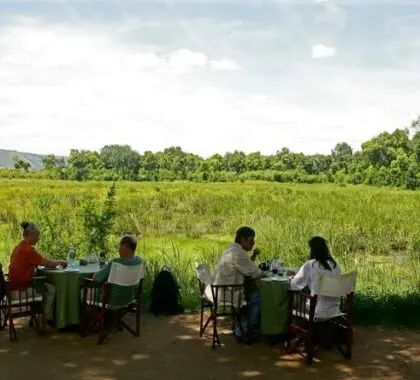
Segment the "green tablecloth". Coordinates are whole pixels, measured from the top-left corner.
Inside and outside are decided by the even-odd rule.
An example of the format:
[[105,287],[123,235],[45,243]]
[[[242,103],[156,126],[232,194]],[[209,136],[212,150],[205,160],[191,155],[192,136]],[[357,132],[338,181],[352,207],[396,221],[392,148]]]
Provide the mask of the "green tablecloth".
[[47,282],[55,286],[56,290],[56,316],[55,321],[58,328],[63,328],[70,325],[78,324],[80,317],[80,304],[81,300],[80,293],[80,279],[85,278],[89,278],[100,269],[97,265],[88,265],[86,266],[81,266],[79,272],[73,272],[39,269],[38,273],[47,278]]
[[256,283],[260,292],[261,302],[261,333],[265,335],[277,335],[287,333],[288,303],[288,295],[289,281],[278,281],[267,278],[256,281]]

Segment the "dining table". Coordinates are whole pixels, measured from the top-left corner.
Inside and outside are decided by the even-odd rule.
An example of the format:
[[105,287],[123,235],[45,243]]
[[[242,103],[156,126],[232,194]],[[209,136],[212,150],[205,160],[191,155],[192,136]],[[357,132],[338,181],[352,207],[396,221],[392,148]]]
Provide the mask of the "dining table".
[[87,264],[79,267],[76,271],[75,269],[38,268],[37,275],[46,277],[47,282],[55,286],[56,291],[55,306],[55,316],[54,321],[58,329],[66,328],[66,327],[79,324],[80,316],[81,292],[81,279],[86,278],[91,278],[95,273],[101,269],[98,264]]
[[[260,293],[261,313],[261,332],[263,335],[272,336],[286,334],[288,329],[289,303],[288,294],[288,290],[290,286],[290,282],[293,277],[285,275],[270,274],[256,281],[256,285]],[[296,273],[296,269],[294,267],[292,272]],[[287,273],[288,269],[284,272]]]

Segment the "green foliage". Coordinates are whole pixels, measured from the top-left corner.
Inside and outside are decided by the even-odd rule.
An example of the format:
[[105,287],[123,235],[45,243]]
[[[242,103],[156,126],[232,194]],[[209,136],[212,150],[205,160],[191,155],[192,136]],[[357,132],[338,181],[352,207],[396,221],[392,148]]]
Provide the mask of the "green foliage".
[[115,202],[116,189],[115,184],[112,184],[107,193],[103,206],[99,206],[95,201],[89,200],[83,205],[81,209],[85,238],[87,242],[88,252],[98,253],[106,257],[109,252],[108,242],[113,226],[113,222],[116,215]]
[[356,153],[347,142],[338,143],[330,154],[322,154],[306,155],[292,152],[284,147],[274,155],[264,155],[259,152],[245,153],[240,151],[228,152],[223,156],[216,154],[206,159],[194,154],[185,152],[179,147],[170,147],[161,152],[146,151],[141,155],[126,145],[109,145],[102,148],[100,152],[72,150],[67,162],[63,159],[50,155],[43,158],[44,169],[39,172],[29,172],[28,162],[16,159],[16,170],[0,170],[0,178],[24,178],[57,179],[81,181],[118,181],[122,180],[147,182],[184,180],[196,182],[230,182],[250,180],[261,180],[288,183],[334,183],[344,186],[348,184],[366,184],[380,187],[387,186],[415,190],[420,188],[420,117],[412,122],[410,128],[404,130],[398,129],[391,133],[384,132],[362,144],[362,149]]
[[14,168],[17,170],[22,170],[26,172],[28,172],[31,167],[31,164],[28,162],[22,159],[17,156],[14,156],[13,159],[14,164]]
[[[300,266],[307,258],[307,241],[311,235],[320,234],[328,239],[333,254],[344,271],[358,270],[357,291],[354,315],[359,323],[397,323],[407,326],[420,326],[416,317],[420,312],[419,294],[420,274],[420,220],[417,213],[420,208],[420,192],[381,189],[347,185],[347,174],[341,170],[345,187],[330,185],[287,185],[265,182],[249,182],[248,172],[240,174],[245,183],[135,183],[126,182],[118,184],[118,197],[115,197],[115,187],[103,182],[75,182],[36,180],[5,180],[0,183],[0,262],[7,266],[11,251],[20,238],[19,224],[24,218],[39,223],[42,232],[39,250],[49,257],[66,258],[70,244],[75,244],[79,258],[93,250],[99,252],[104,249],[110,257],[118,254],[114,248],[121,234],[129,232],[143,237],[138,246],[138,253],[150,263],[145,284],[145,301],[151,288],[154,273],[165,264],[170,265],[179,278],[186,307],[193,308],[197,306],[198,294],[192,263],[195,258],[213,264],[231,239],[237,227],[244,224],[252,225],[257,231],[257,244],[262,250],[262,259],[282,256],[290,266]],[[267,170],[249,172],[256,177],[268,177],[277,172]],[[97,201],[108,191],[105,201]],[[283,172],[292,178],[294,172]]]

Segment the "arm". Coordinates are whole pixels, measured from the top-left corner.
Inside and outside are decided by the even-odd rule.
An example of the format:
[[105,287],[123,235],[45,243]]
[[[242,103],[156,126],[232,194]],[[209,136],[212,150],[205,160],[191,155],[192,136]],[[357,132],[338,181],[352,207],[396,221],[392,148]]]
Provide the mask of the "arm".
[[108,280],[109,275],[112,263],[113,262],[109,262],[106,266],[97,272],[96,272],[92,278],[93,281],[100,283],[102,283]]
[[29,262],[35,266],[42,265],[48,267],[55,267],[58,265],[63,265],[63,267],[67,266],[67,262],[62,260],[51,260],[44,257],[40,254],[38,253],[34,247],[31,247],[27,254],[27,258],[28,262]]
[[256,248],[256,250],[255,248],[251,257],[251,259],[254,263],[256,259],[259,255],[261,251],[259,250],[261,249]]
[[64,260],[52,260],[41,257],[42,259],[40,263],[40,265],[46,266],[47,267],[51,267],[53,268],[59,265],[61,265],[64,267],[68,266],[67,265],[67,262]]
[[234,265],[236,269],[246,277],[250,277],[254,279],[258,279],[262,277],[263,277],[263,273],[258,267],[256,263],[245,253],[240,252],[242,253],[237,253],[235,258]]
[[309,263],[305,263],[299,270],[295,277],[292,279],[290,284],[292,290],[301,290],[308,286],[310,281],[310,272]]

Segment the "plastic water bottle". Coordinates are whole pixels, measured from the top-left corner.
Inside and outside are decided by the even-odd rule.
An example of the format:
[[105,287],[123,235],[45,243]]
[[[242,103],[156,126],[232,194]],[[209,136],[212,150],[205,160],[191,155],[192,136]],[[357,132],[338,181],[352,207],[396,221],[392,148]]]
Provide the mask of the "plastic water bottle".
[[68,266],[69,270],[70,270],[74,269],[75,263],[74,264],[75,258],[75,249],[73,245],[71,243],[69,251]]
[[280,276],[283,276],[284,274],[285,267],[284,269],[284,263],[283,259],[279,256],[278,263],[278,272]]
[[71,243],[69,253],[69,258],[70,260],[74,260],[75,258],[75,249],[73,245]]
[[104,267],[106,263],[106,259],[105,252],[101,252],[100,254],[99,263],[99,267]]

